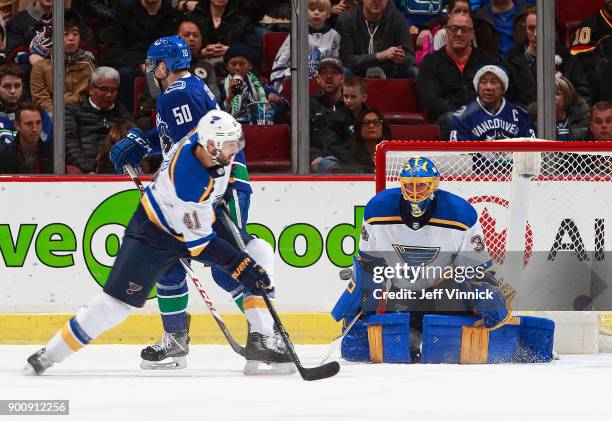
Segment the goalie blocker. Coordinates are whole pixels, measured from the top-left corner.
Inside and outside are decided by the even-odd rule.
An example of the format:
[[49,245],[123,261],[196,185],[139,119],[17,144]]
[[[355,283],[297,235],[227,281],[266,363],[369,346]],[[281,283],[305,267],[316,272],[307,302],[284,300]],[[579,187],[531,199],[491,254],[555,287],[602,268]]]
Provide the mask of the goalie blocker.
[[[421,363],[496,363],[511,362],[520,363],[549,362],[552,358],[554,331],[554,322],[548,319],[529,316],[508,316],[504,324],[493,329],[482,326],[482,319],[476,316],[453,316],[438,314],[428,314],[423,317],[422,334]],[[369,314],[357,321],[343,339],[341,347],[341,355],[345,360],[396,363],[408,363],[413,361],[410,351],[410,327],[411,313],[389,313],[387,314]],[[343,329],[347,326],[363,305],[367,304],[368,296],[363,296],[373,282],[371,273],[363,269],[361,262],[354,257],[354,276],[332,311],[332,315],[336,321],[343,320]],[[423,314],[415,314],[419,319]]]

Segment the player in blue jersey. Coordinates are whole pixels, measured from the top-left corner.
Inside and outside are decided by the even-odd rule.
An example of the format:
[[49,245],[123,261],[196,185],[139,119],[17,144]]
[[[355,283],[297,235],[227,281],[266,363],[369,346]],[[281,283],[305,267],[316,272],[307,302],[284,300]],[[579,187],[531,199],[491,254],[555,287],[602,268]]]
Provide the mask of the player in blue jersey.
[[[149,47],[147,54],[147,69],[148,77],[154,80],[162,92],[157,100],[156,128],[146,133],[138,129],[130,130],[126,138],[116,144],[111,150],[110,154],[117,171],[121,172],[127,163],[137,167],[145,156],[158,153],[166,154],[172,146],[194,130],[200,118],[210,110],[218,108],[215,98],[202,80],[188,71],[191,59],[190,48],[180,36],[161,37]],[[186,356],[188,352],[188,334],[189,322],[186,310],[188,302],[188,285],[183,267],[179,263],[173,270],[159,280],[157,286],[159,307],[165,332],[158,343],[144,349],[141,354],[143,360],[141,368],[181,368],[186,366]],[[246,226],[251,191],[244,154],[242,149],[236,156],[232,165],[230,185],[225,194],[225,199],[231,208],[233,220],[240,229]],[[243,300],[243,289],[218,268],[213,268],[212,272],[215,282],[232,294],[240,309],[244,311]],[[250,308],[254,303],[247,301],[246,306]]]
[[501,67],[493,65],[485,65],[477,72],[473,80],[474,86],[478,94],[477,98],[457,111],[453,117],[450,139],[459,141],[472,140],[493,140],[524,137],[535,138],[532,121],[528,113],[520,107],[513,105],[503,97],[508,87],[508,77],[506,73]]
[[[440,175],[433,162],[427,158],[415,157],[406,162],[399,176],[400,187],[387,189],[380,192],[369,201],[365,208],[358,253],[353,269],[357,281],[348,286],[332,313],[335,319],[351,320],[358,312],[362,304],[366,312],[390,310],[395,311],[410,311],[411,327],[410,339],[413,358],[419,354],[421,324],[424,311],[415,310],[415,300],[408,300],[410,305],[407,310],[396,307],[390,309],[376,300],[382,297],[366,292],[369,301],[361,301],[362,291],[372,291],[374,287],[395,291],[407,289],[416,291],[415,298],[420,298],[422,291],[428,291],[441,285],[441,273],[453,268],[451,279],[463,290],[483,289],[491,291],[492,299],[474,300],[470,305],[483,318],[482,322],[486,328],[494,329],[506,323],[511,317],[510,303],[514,292],[497,281],[490,256],[486,249],[482,230],[476,210],[464,199],[452,193],[438,188]],[[444,270],[436,271],[409,272],[403,277],[395,277],[385,285],[374,279],[382,268],[404,263],[411,267],[436,267]],[[343,351],[360,348],[358,342],[369,335],[357,334],[345,337]],[[461,279],[457,268],[470,268],[474,276]],[[456,306],[453,311],[464,311]]]
[[[126,319],[132,307],[141,308],[158,279],[175,267],[180,258],[190,258],[222,269],[234,283],[245,287],[245,301],[253,297],[261,299],[262,289],[268,290],[273,297],[272,281],[266,268],[271,268],[271,260],[257,247],[252,245],[258,242],[241,229],[248,253],[241,252],[215,213],[214,203],[224,195],[230,178],[231,162],[244,144],[241,125],[230,115],[220,110],[212,110],[201,119],[195,132],[170,149],[152,183],[147,187],[138,207],[127,228],[118,254],[104,289],[86,305],[78,309],[75,315],[57,332],[46,346],[28,358],[24,374],[40,375],[55,363],[59,363],[107,330],[119,324]],[[258,332],[257,340],[249,338],[245,351],[247,359],[251,356],[291,366],[289,357],[283,344],[270,331],[270,337]],[[261,311],[258,317],[271,317],[266,308],[266,315]],[[250,323],[260,323],[256,318],[250,318]]]

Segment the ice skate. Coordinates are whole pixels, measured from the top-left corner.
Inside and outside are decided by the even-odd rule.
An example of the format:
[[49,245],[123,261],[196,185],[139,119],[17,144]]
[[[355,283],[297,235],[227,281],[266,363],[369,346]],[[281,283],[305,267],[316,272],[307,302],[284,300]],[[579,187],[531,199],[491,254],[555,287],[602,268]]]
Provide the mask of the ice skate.
[[46,350],[46,348],[42,348],[32,355],[27,359],[27,363],[22,372],[24,375],[39,376],[43,374],[47,369],[53,365],[53,363],[48,357]]
[[243,371],[246,375],[269,374],[295,374],[296,368],[292,361],[285,345],[280,336],[277,332],[272,336],[267,336],[257,332],[250,332],[248,336],[244,355],[247,361]]
[[154,370],[159,369],[181,369],[187,367],[186,356],[189,351],[189,332],[191,315],[187,312],[186,317],[186,329],[174,333],[164,332],[160,340],[155,345],[149,346],[141,351],[141,356],[142,360],[140,367],[144,369]]

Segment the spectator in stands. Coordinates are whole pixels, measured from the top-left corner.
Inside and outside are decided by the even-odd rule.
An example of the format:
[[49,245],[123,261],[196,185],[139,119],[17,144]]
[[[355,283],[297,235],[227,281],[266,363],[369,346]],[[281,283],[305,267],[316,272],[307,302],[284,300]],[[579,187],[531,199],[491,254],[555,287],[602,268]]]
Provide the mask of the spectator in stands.
[[355,123],[355,136],[351,138],[351,141],[346,143],[344,153],[341,153],[337,163],[329,168],[327,172],[338,173],[373,173],[375,168],[375,153],[376,145],[382,141],[390,139],[390,130],[383,117],[383,113],[375,109],[366,109],[360,113]]
[[475,12],[473,16],[477,42],[478,46],[501,60],[516,44],[524,39],[525,33],[523,29],[524,17],[524,12],[527,6],[526,0],[491,0],[491,2],[482,6]]
[[451,140],[491,140],[524,137],[535,138],[532,121],[528,113],[521,108],[517,107],[505,100],[504,95],[508,86],[508,76],[501,67],[493,65],[486,65],[477,72],[473,80],[474,86],[478,93],[478,97],[454,114],[452,124]]
[[442,15],[444,7],[444,1],[440,0],[394,0],[394,2],[399,11],[405,16],[406,21],[409,26],[410,35],[417,35],[421,29],[431,20]]
[[590,133],[587,137],[588,140],[604,141],[612,141],[612,103],[606,101],[602,101],[593,105],[589,124]]
[[[198,22],[191,18],[187,17],[183,17],[180,21],[176,33],[182,37],[189,47],[192,55],[189,71],[204,81],[204,82],[219,102],[221,97],[214,66],[204,57],[201,55],[202,47],[202,37]],[[143,91],[138,99],[138,104],[136,114],[141,117],[137,121],[137,126],[146,131],[152,127],[150,116],[155,109],[156,105],[156,101],[160,93],[159,87],[152,77],[152,73],[147,73],[147,82]]]
[[273,124],[279,114],[288,111],[288,103],[280,97],[279,93],[267,84],[262,83],[252,71],[254,59],[254,51],[245,44],[237,43],[231,46],[225,54],[224,59],[228,74],[225,79],[222,96],[225,109],[238,121],[242,123],[261,124]]
[[[111,161],[109,155],[109,151],[114,144],[120,140],[126,137],[128,130],[136,126],[130,120],[119,120],[112,125],[106,136],[103,147],[95,160],[96,162],[95,173],[100,174],[115,174],[116,172],[114,165]],[[149,169],[145,168],[145,164],[148,168],[148,157],[141,162],[144,173],[150,173]]]
[[319,129],[322,147],[323,155],[315,158],[311,163],[312,170],[318,173],[330,172],[330,168],[334,167],[340,160],[346,160],[344,156],[346,152],[351,150],[349,146],[353,139],[356,131],[355,122],[359,115],[368,108],[365,102],[367,99],[367,85],[364,79],[358,76],[350,76],[343,82],[342,87],[343,104],[338,105],[335,110],[328,116],[326,125]]
[[602,0],[602,9],[593,15],[584,20],[577,30],[573,42],[571,49],[571,54],[577,57],[580,61],[587,76],[587,80],[591,89],[593,102],[604,100],[612,101],[612,83],[610,75],[612,71],[612,0]]
[[17,133],[13,142],[9,145],[0,149],[0,173],[5,174],[28,174],[49,173],[53,173],[53,153],[51,144],[43,142],[41,138],[42,126],[40,107],[36,104],[28,102],[23,102],[20,106],[16,113],[15,119],[16,129]]
[[28,65],[28,69],[38,61],[42,60],[44,57],[37,54],[30,55],[29,50],[30,44],[37,32],[42,33],[46,27],[52,25],[53,0],[39,0],[31,3],[26,9],[15,14],[8,22],[6,27],[7,35],[6,50],[7,54],[21,49],[19,62]]
[[472,19],[464,14],[455,14],[450,17],[446,29],[449,39],[448,44],[443,48],[425,57],[421,66],[416,86],[421,104],[425,107],[430,119],[440,126],[441,139],[449,139],[452,115],[460,108],[476,98],[477,94],[473,82],[474,77],[480,68],[486,65],[496,63],[495,57],[473,46],[474,32]]
[[416,78],[415,58],[412,48],[412,42],[407,25],[402,14],[387,0],[364,0],[360,5],[342,14],[337,20],[337,29],[341,36],[340,57],[345,65],[356,75],[368,77],[389,78]]
[[578,96],[571,82],[563,76],[556,77],[556,94],[555,98],[556,114],[556,124],[557,140],[562,141],[577,141],[586,139],[589,127],[588,114],[589,108],[582,98]]
[[[308,64],[309,72],[308,77],[311,78],[315,76],[318,70],[319,62],[326,57],[339,58],[340,36],[327,22],[330,15],[331,4],[329,0],[308,0],[309,9],[308,11],[309,33],[308,37],[309,47]],[[270,79],[271,84],[278,92],[282,92],[283,81],[291,76],[291,64],[290,37],[287,37],[281,46],[277,54],[273,64]]]
[[239,11],[237,7],[238,0],[201,0],[189,16],[199,21],[205,46],[203,54],[210,62],[215,64],[217,74],[225,77],[227,74],[224,63],[224,55],[232,44],[237,43],[245,44],[254,51],[253,57],[259,57],[261,49],[259,39],[255,32],[255,28],[250,18]]
[[[519,44],[507,53],[504,62],[504,67],[508,70],[510,81],[507,97],[510,101],[525,108],[530,108],[532,103],[536,102],[537,98],[537,36],[536,32],[537,12],[535,6],[529,6],[525,11],[525,19],[524,26],[527,39]],[[577,94],[586,102],[590,102],[590,91],[581,64],[567,50],[557,43],[556,48],[556,61],[558,73],[570,81]]]
[[[86,95],[91,75],[95,67],[91,54],[79,48],[80,38],[79,15],[67,9],[65,16],[64,31],[65,72],[64,81],[65,85],[64,96],[65,105],[76,103],[80,101],[82,97]],[[52,57],[49,56],[33,65],[30,80],[30,89],[33,101],[40,105],[43,110],[52,115],[53,109],[53,70]]]
[[132,116],[117,99],[118,90],[120,85],[120,75],[115,69],[108,67],[99,67],[93,72],[89,89],[89,96],[85,98],[79,103],[73,104],[67,107],[65,118],[65,130],[66,162],[77,167],[84,173],[93,173],[96,169],[96,158],[103,146],[107,135],[112,125],[118,121],[133,120]]
[[322,139],[324,135],[324,130],[328,128],[328,115],[342,105],[342,84],[344,80],[343,66],[340,60],[332,58],[325,58],[320,63],[316,79],[320,87],[320,92],[314,95],[309,98],[310,132],[310,161],[313,162],[318,158],[324,157]]
[[[11,141],[13,137],[13,133],[15,129],[15,114],[20,104],[24,100],[23,77],[21,68],[13,63],[0,66],[0,117],[4,117],[3,126],[4,130],[2,136],[3,141]],[[45,143],[52,143],[53,139],[53,134],[52,119],[46,112],[41,110],[42,129],[41,138]]]
[[[423,25],[423,29],[419,33],[416,42],[417,48],[422,48],[424,43],[424,39],[428,38],[432,46],[434,51],[436,51],[448,44],[448,38],[446,28],[448,21],[451,16],[458,15],[471,16],[471,12],[470,8],[471,2],[470,0],[450,0],[447,5],[447,14],[440,16],[429,21]],[[476,47],[475,37],[473,37],[472,44]]]
[[108,46],[105,52],[105,64],[117,69],[121,78],[119,99],[128,111],[133,111],[134,77],[145,76],[145,68],[146,52],[151,43],[161,37],[174,33],[179,15],[178,11],[165,1],[161,0],[131,0],[128,4],[120,6],[115,19],[112,24],[109,34]]
[[338,17],[345,12],[351,9],[357,5],[357,0],[331,0],[332,7],[331,8],[330,24],[335,27],[336,22]]

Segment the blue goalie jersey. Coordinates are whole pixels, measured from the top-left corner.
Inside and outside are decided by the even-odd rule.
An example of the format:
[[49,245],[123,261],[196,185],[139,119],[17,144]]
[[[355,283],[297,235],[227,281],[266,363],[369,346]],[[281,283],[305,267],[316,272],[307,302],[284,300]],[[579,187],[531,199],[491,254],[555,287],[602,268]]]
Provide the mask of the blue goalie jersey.
[[499,110],[494,114],[490,113],[480,102],[479,97],[463,107],[454,114],[452,121],[452,128],[450,140],[463,141],[473,140],[478,141],[494,140],[512,138],[524,137],[535,138],[531,117],[526,111],[519,107],[514,105],[502,98],[502,104]]

